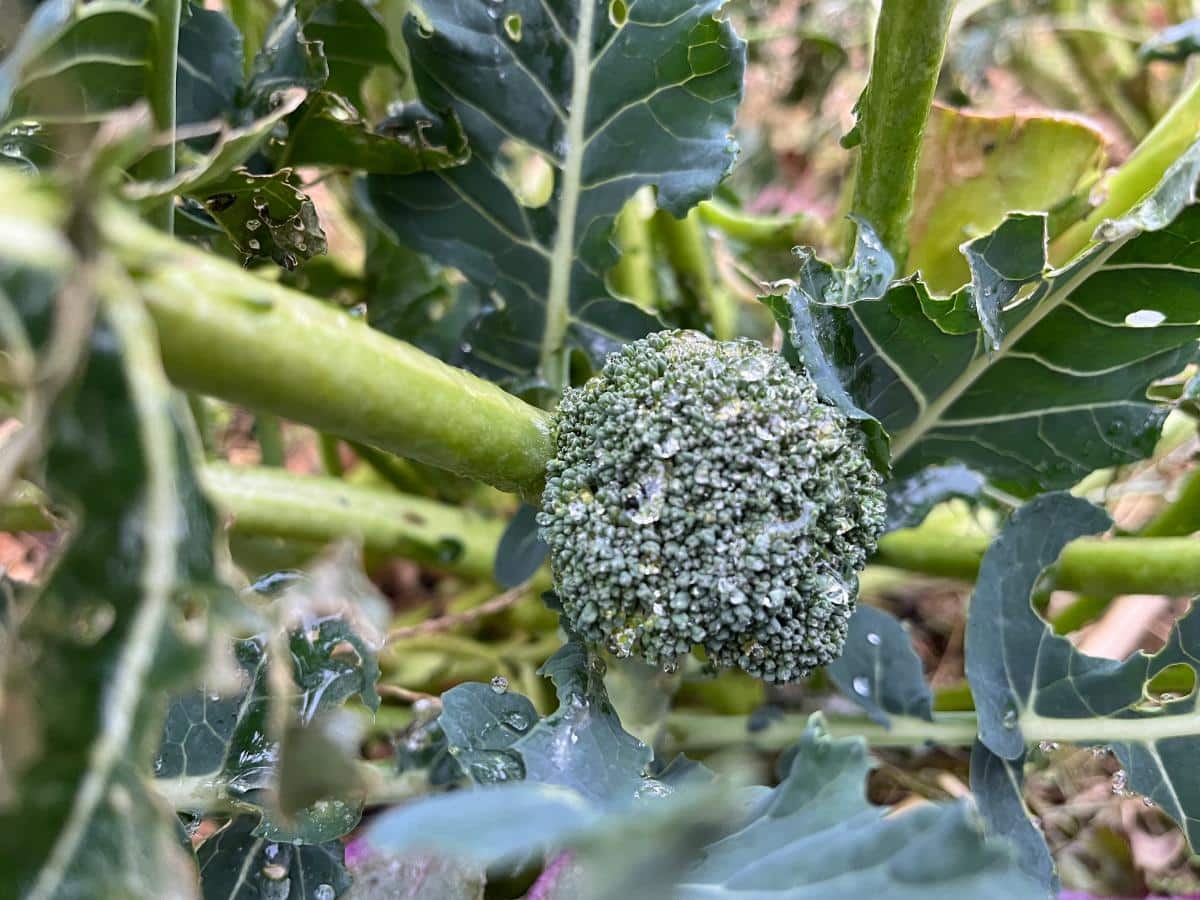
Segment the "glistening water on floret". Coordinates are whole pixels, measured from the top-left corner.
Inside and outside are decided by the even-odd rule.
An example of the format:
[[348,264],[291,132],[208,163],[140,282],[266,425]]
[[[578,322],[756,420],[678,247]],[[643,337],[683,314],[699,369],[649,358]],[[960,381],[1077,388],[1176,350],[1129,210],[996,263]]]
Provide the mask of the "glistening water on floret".
[[716,342],[695,331],[656,332],[614,353],[597,376],[565,394],[555,417],[556,454],[549,466],[538,524],[548,546],[557,589],[569,623],[585,638],[670,670],[698,644],[717,667],[736,667],[769,682],[792,681],[840,656],[857,592],[857,578],[883,526],[885,505],[880,478],[868,459],[861,433],[835,408],[821,401],[812,380],[755,341]]

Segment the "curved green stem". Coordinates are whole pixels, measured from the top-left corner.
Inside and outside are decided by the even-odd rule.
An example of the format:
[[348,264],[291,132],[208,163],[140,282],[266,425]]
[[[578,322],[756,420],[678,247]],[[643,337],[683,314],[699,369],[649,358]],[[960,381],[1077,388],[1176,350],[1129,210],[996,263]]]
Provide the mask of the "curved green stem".
[[883,0],[875,38],[875,45],[868,85],[861,99],[859,122],[862,144],[851,212],[870,223],[903,272],[907,248],[907,225],[911,215],[922,139],[946,47],[954,0]]
[[[1184,596],[1200,592],[1200,543],[1189,538],[1080,538],[1065,549],[1053,574],[1054,584],[1058,589],[1110,596],[1125,593],[1151,593]],[[890,533],[882,538],[874,561],[884,565],[928,574],[973,581],[989,543],[987,535],[964,535],[937,529],[909,529]]]
[[1184,477],[1178,496],[1138,533],[1144,537],[1159,537],[1188,535],[1200,530],[1200,467],[1196,467]]
[[231,517],[230,530],[236,536],[256,535],[288,538],[306,543],[325,544],[344,537],[359,538],[368,552],[405,557],[467,576],[490,579],[495,551],[506,522],[421,498],[355,487],[339,479],[319,476],[297,476],[280,469],[239,467],[215,463],[206,465],[201,472],[202,482],[217,505]]
[[134,273],[158,329],[168,374],[181,387],[312,426],[325,432],[364,443],[509,490],[538,493],[552,449],[548,415],[476,376],[450,366],[408,344],[390,338],[340,310],[281,285],[264,280],[234,264],[145,228],[115,207],[100,216],[109,244]]
[[707,237],[702,229],[697,211],[693,209],[682,219],[677,219],[664,210],[657,210],[651,220],[651,226],[662,247],[667,261],[673,271],[680,295],[689,314],[687,324],[699,328],[710,323],[715,338],[726,341],[736,335],[736,308],[731,299],[715,279]]
[[1195,141],[1200,130],[1200,79],[1196,79],[1138,146],[1130,157],[1105,183],[1106,197],[1086,218],[1067,229],[1051,243],[1051,259],[1056,264],[1064,264],[1092,243],[1096,228],[1105,221],[1128,212],[1137,202],[1157,185],[1169,166]]

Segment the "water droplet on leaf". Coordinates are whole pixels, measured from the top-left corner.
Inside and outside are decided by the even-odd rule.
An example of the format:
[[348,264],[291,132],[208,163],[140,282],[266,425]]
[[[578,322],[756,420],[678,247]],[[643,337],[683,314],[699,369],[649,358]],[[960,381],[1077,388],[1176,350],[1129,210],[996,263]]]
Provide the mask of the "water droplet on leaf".
[[490,684],[493,691],[498,694],[502,694],[507,691],[509,684],[508,679],[501,675],[496,675],[491,679]]

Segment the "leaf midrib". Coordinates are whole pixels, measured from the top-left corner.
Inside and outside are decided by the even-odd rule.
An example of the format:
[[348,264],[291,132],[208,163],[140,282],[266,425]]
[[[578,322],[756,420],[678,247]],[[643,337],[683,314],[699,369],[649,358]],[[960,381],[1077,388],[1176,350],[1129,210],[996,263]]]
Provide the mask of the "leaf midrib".
[[588,96],[590,91],[591,65],[587,53],[592,43],[596,0],[584,0],[579,5],[580,15],[572,52],[573,76],[571,98],[565,132],[566,150],[563,158],[561,192],[558,207],[558,226],[553,247],[546,307],[546,325],[542,339],[540,361],[543,373],[548,375],[556,368],[552,364],[564,340],[569,320],[570,279],[574,255],[576,221],[581,185],[582,165],[586,147],[584,139]]

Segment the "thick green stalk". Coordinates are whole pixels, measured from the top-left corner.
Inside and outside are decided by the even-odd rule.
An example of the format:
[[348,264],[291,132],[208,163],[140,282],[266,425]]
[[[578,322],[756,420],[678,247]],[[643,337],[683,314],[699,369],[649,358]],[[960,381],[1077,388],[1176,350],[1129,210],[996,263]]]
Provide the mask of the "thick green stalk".
[[352,486],[338,479],[320,476],[297,476],[280,469],[232,466],[212,462],[201,469],[202,483],[218,507],[230,516],[232,535],[281,537],[319,546],[345,537],[359,538],[368,552],[405,557],[469,577],[491,578],[494,554],[506,522],[425,499]]
[[1125,214],[1144,196],[1158,184],[1166,170],[1200,135],[1200,79],[1196,79],[1155,126],[1125,163],[1103,184],[1107,196],[1087,217],[1062,233],[1051,244],[1051,260],[1056,264],[1064,264],[1089,245],[1098,226],[1106,220]]
[[[1069,544],[1062,554],[1053,576],[1054,584],[1058,589],[1110,596],[1123,593],[1151,593],[1184,596],[1200,592],[1200,542],[1187,538],[1139,538],[1081,538]],[[989,542],[986,535],[963,535],[938,529],[908,529],[890,533],[881,539],[875,561],[892,567],[970,581],[974,580]]]
[[168,374],[181,387],[306,424],[335,435],[368,444],[511,491],[537,494],[552,450],[548,415],[478,377],[446,364],[408,344],[390,338],[332,306],[245,271],[237,265],[149,230],[115,208],[99,216],[111,247],[134,273],[158,328]]
[[[156,148],[147,158],[145,169],[147,176],[155,180],[168,180],[174,175],[176,163],[175,143],[177,62],[182,0],[149,0],[149,8],[156,19],[156,35],[147,93],[155,125],[160,138],[166,141],[164,146]],[[148,219],[167,233],[172,233],[174,225],[174,202],[172,197],[166,197],[150,208]]]
[[875,37],[874,53],[868,85],[862,98],[858,125],[862,141],[852,212],[870,223],[903,272],[907,248],[906,228],[911,214],[922,138],[944,55],[955,0],[883,0]]

